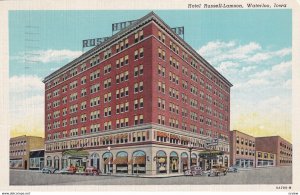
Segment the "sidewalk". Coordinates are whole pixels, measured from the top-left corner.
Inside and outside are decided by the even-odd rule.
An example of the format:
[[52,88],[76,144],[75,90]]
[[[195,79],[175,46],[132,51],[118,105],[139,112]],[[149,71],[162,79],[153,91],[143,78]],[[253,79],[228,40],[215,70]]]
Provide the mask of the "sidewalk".
[[177,177],[184,176],[184,174],[182,173],[178,174],[179,173],[175,174],[168,174],[154,175],[138,174],[139,175],[135,174],[101,174],[101,176],[108,176],[123,177],[134,177],[149,178],[162,178]]

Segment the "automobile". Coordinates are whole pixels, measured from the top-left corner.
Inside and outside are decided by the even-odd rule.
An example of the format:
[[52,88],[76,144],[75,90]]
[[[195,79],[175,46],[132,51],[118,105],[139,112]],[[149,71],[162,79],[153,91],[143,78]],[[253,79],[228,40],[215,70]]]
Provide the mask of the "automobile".
[[65,168],[64,168],[59,171],[59,173],[64,174],[75,174],[77,170],[78,169],[74,166],[70,166]]
[[228,172],[234,172],[234,173],[238,172],[238,167],[236,166],[231,166],[228,168]]
[[41,171],[42,173],[53,174],[57,172],[57,169],[56,169],[52,167],[44,167]]
[[78,168],[77,166],[76,173],[80,174],[84,174],[85,172],[85,167],[83,166],[79,166]]
[[188,176],[203,175],[203,171],[201,167],[195,165],[190,167],[192,168],[190,169],[185,171],[184,174],[184,175]]
[[222,173],[225,177],[226,173],[227,175],[228,169],[226,166],[220,165],[213,165],[209,172],[208,171],[208,176],[220,176]]
[[96,167],[90,166],[88,167],[86,167],[85,171],[85,175],[90,175],[97,176],[101,174],[101,170],[100,172]]

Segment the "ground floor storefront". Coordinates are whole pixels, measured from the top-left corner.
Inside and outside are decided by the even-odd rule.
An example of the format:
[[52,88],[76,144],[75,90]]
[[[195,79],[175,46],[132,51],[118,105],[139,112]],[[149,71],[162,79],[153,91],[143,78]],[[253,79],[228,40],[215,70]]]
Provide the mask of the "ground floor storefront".
[[18,158],[16,159],[10,159],[10,164],[9,162],[10,169],[27,169],[28,167],[28,159],[22,158]]
[[251,159],[236,159],[235,164],[237,166],[243,168],[254,168],[255,166],[255,160]]
[[151,175],[160,174],[177,174],[182,173],[190,167],[190,165],[194,165],[201,166],[203,170],[209,170],[213,164],[221,164],[228,167],[229,158],[229,154],[217,152],[215,155],[210,155],[209,157],[201,155],[204,150],[192,150],[190,154],[187,148],[183,148],[159,145],[154,144],[148,145],[140,145],[124,147],[114,147],[94,149],[86,150],[82,149],[78,150],[66,150],[62,152],[45,152],[45,166],[55,167],[58,171],[69,166],[75,166],[84,169],[85,167],[92,166],[96,168],[105,174],[147,174]]

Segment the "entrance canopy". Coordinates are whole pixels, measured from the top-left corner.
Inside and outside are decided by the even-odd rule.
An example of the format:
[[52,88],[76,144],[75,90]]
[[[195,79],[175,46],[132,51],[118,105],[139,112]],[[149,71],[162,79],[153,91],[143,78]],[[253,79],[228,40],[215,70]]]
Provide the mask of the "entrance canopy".
[[64,156],[68,155],[69,156],[73,158],[77,158],[88,157],[89,155],[90,154],[86,151],[80,150],[68,150],[66,151],[65,151],[61,154]]
[[211,158],[209,159],[216,157],[218,155],[222,155],[225,153],[222,151],[201,151],[203,152],[199,152],[199,157],[204,158]]

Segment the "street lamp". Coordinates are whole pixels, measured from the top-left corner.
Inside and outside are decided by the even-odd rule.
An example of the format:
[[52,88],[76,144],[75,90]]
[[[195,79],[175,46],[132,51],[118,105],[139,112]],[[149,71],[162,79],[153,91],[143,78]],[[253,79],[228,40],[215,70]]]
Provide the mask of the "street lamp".
[[[111,156],[109,156],[108,163],[109,167],[108,168],[108,172],[110,175],[110,160]],[[107,149],[110,154],[111,154],[110,149],[111,151],[111,147],[109,146],[108,145]]]
[[190,170],[191,168],[192,164],[192,160],[191,153],[193,148],[193,144],[192,146],[191,141],[188,145],[189,152],[190,156]]

